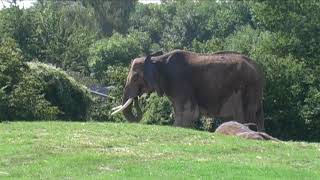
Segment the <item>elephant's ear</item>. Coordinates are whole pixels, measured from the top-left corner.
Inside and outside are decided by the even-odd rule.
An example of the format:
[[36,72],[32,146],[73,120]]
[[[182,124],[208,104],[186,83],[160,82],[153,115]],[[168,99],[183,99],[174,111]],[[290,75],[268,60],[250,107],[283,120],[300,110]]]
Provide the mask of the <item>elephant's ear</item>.
[[164,94],[163,93],[160,83],[160,77],[159,70],[158,70],[156,62],[153,62],[151,59],[151,55],[148,55],[145,60],[144,65],[144,77],[150,87],[151,86],[160,96]]

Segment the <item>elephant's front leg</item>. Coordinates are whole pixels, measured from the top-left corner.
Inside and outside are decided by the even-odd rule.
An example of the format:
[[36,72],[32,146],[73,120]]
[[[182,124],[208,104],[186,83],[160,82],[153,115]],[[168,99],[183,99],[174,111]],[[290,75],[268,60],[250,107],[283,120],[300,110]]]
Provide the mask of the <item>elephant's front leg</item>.
[[193,101],[191,100],[187,100],[185,101],[180,101],[174,102],[174,106],[175,116],[174,126],[189,128],[190,128],[194,127],[195,123],[199,117],[199,108],[197,104]]

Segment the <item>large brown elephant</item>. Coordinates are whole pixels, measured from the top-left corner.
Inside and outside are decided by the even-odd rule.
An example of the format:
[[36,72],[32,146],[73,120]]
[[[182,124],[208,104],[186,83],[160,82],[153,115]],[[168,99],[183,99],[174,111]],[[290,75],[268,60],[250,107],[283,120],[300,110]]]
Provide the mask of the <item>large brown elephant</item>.
[[[140,120],[142,115],[138,102],[138,97],[145,93],[150,93],[156,91],[160,96],[165,95],[169,98],[174,107],[175,121],[173,125],[183,127],[192,127],[201,113],[213,117],[219,117],[225,120],[235,120],[241,123],[255,123],[259,131],[264,131],[264,125],[262,101],[264,81],[264,77],[260,68],[256,63],[246,56],[242,54],[234,52],[219,52],[211,54],[199,54],[187,51],[179,50],[175,50],[164,55],[160,52],[140,58],[137,58],[132,61],[123,95],[123,105],[113,108],[113,114],[123,111],[125,117],[131,122],[136,122]],[[132,112],[132,108],[133,100],[137,112],[135,116]]]

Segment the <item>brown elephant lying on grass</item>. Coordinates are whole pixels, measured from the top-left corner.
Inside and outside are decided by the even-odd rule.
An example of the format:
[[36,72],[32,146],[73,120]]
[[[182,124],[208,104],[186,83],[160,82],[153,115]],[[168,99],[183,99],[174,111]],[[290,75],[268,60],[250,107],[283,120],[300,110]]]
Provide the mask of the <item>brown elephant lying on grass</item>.
[[233,121],[228,121],[230,122],[226,122],[220,125],[215,131],[217,133],[228,135],[232,135],[245,138],[247,139],[264,140],[268,140],[279,141],[278,139],[271,136],[263,132],[257,132],[252,130],[247,126],[252,125],[256,125],[252,123],[244,124],[243,124]]

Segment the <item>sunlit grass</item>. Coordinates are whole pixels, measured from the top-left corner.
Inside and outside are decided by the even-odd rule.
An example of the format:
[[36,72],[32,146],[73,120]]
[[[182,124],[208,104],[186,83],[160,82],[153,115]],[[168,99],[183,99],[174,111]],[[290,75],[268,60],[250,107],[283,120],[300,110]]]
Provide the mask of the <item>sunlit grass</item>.
[[48,122],[14,122],[14,123],[0,123],[0,178],[25,178],[29,179],[38,178],[45,179],[70,178],[74,179],[119,178],[150,178],[163,179],[174,178],[178,179],[191,178],[224,179],[316,179],[320,177],[320,145],[298,142],[269,142],[255,141],[223,136],[212,133],[180,128],[134,124],[94,123]]

